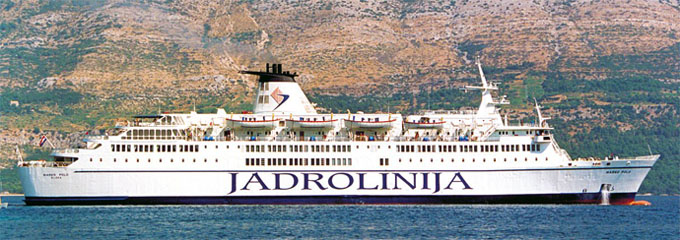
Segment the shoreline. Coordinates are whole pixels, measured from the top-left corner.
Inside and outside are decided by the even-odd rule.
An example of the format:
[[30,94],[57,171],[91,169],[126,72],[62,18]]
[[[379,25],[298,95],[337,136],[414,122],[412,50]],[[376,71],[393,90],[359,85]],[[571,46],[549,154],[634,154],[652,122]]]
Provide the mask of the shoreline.
[[0,194],[0,196],[24,196],[24,194],[18,193],[4,193]]

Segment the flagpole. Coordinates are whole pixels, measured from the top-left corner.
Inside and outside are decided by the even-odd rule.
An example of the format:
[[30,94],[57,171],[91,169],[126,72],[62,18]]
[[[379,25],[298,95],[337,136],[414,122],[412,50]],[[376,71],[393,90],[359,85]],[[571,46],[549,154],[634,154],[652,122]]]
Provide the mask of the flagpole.
[[56,148],[47,137],[46,139],[50,146],[54,149],[56,149]]

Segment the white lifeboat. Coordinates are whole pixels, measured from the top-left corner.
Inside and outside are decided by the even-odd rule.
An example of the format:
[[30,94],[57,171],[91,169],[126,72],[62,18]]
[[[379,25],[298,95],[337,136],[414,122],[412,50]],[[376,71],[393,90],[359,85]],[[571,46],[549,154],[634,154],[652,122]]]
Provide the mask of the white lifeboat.
[[405,121],[407,122],[404,122],[406,128],[409,129],[442,129],[444,125],[447,122],[443,121],[437,121],[419,122],[417,121],[411,122]]
[[367,129],[365,128],[374,129],[380,128],[387,129],[392,128],[392,124],[396,121],[396,119],[392,119],[380,121],[378,118],[367,118],[369,119],[359,120],[344,119],[344,123],[346,128],[351,129],[358,129],[362,128]]
[[289,128],[294,129],[315,128],[320,129],[324,129],[333,128],[334,123],[337,122],[337,119],[333,119],[325,120],[326,119],[318,120],[306,120],[302,119],[298,120],[288,119],[286,121],[286,126]]
[[281,119],[269,119],[257,120],[254,118],[250,118],[246,117],[239,120],[240,119],[230,119],[228,118],[226,119],[227,123],[227,127],[229,127],[233,129],[242,128],[259,128],[272,129],[276,127]]

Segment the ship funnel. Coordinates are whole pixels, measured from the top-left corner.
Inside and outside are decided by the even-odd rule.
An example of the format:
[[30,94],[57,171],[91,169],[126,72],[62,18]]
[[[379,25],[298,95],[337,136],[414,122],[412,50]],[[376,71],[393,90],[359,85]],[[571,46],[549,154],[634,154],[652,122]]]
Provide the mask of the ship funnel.
[[316,114],[316,111],[294,78],[298,76],[296,73],[290,75],[289,71],[283,72],[282,64],[271,64],[267,63],[265,72],[253,71],[242,71],[239,73],[254,75],[258,76],[258,88],[253,110],[254,113],[266,113],[305,114]]

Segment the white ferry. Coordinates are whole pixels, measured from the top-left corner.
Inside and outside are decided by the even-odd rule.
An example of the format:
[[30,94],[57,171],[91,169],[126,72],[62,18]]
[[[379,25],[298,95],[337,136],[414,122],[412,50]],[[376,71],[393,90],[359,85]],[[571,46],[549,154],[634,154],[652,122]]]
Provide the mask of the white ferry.
[[296,73],[283,72],[280,64],[267,65],[266,71],[245,71],[241,73],[258,76],[258,89],[252,113],[228,113],[221,109],[213,114],[165,114],[136,116],[134,120],[116,125],[117,133],[111,136],[92,136],[85,138],[86,148],[53,151],[52,160],[19,161],[19,170],[27,205],[75,204],[437,204],[460,203],[543,203],[628,204],[634,201],[638,189],[659,155],[642,156],[630,158],[572,159],[556,142],[538,103],[536,107],[538,120],[536,124],[511,124],[498,113],[498,105],[509,103],[504,97],[495,100],[490,93],[498,88],[486,79],[478,62],[482,86],[466,87],[481,91],[482,99],[477,111],[431,111],[409,116],[393,113],[370,114],[361,112],[318,114],[295,80]]

